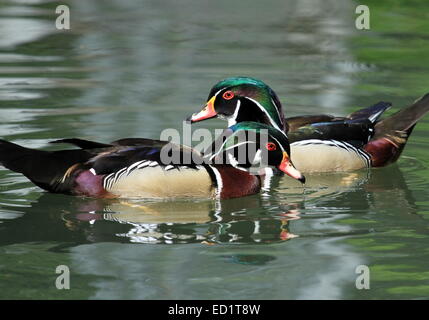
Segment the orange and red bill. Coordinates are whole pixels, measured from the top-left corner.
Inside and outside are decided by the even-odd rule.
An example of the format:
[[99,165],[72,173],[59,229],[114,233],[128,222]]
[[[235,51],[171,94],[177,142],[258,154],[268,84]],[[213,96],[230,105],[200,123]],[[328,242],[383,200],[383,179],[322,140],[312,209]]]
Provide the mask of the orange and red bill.
[[196,122],[201,121],[207,119],[213,118],[217,116],[217,112],[216,112],[214,107],[214,103],[216,96],[213,96],[206,104],[204,108],[199,112],[192,114],[187,120],[191,122]]
[[299,171],[295,168],[286,152],[283,152],[283,158],[280,165],[278,167],[281,171],[293,178],[301,182],[301,183],[305,183],[305,176]]

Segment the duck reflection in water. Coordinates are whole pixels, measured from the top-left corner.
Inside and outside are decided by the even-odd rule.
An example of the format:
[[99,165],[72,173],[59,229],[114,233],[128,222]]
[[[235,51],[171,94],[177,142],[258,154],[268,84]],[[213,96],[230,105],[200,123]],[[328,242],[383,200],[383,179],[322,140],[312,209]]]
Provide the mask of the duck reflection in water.
[[125,232],[118,232],[115,236],[137,243],[162,243],[166,244],[183,243],[201,243],[209,245],[219,243],[268,243],[287,240],[293,237],[288,230],[289,217],[285,215],[268,215],[257,213],[260,209],[266,205],[260,196],[251,196],[246,199],[245,207],[234,201],[213,202],[209,201],[192,202],[188,201],[161,202],[121,201],[110,202],[107,206],[101,207],[93,213],[81,213],[65,217],[74,225],[86,222],[94,226],[101,222],[116,222],[122,225],[127,225],[129,229]]
[[258,243],[262,244],[286,241],[295,238],[299,232],[292,232],[293,225],[300,217],[305,218],[307,214],[330,214],[341,213],[341,208],[353,204],[359,204],[363,210],[370,208],[383,208],[386,204],[379,200],[378,192],[389,193],[406,212],[413,212],[414,200],[398,167],[394,165],[387,168],[370,172],[362,171],[344,174],[316,175],[310,176],[308,180],[305,195],[300,187],[283,186],[281,178],[274,179],[271,191],[265,194],[250,196],[245,198],[220,201],[154,201],[148,202],[125,200],[92,199],[54,195],[45,193],[28,207],[16,207],[2,204],[3,209],[21,214],[19,218],[3,220],[0,226],[0,244],[5,244],[36,241],[51,241],[62,242],[64,247],[94,242],[123,242],[163,244],[190,243],[218,244],[223,243]]

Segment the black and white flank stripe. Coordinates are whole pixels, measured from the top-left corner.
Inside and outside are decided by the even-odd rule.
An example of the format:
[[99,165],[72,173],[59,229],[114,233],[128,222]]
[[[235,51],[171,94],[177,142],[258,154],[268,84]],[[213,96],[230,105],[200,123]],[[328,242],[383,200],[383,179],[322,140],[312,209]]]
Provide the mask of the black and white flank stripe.
[[158,165],[159,164],[155,161],[144,160],[133,163],[132,165],[123,168],[104,177],[103,182],[103,188],[107,190],[112,188],[112,187],[119,179],[125,175],[126,176],[127,176],[133,172],[133,171],[138,169],[142,169],[146,167],[153,167]]
[[156,161],[147,160],[143,160],[134,163],[115,172],[111,173],[107,175],[103,178],[103,188],[107,190],[111,190],[114,185],[117,182],[122,178],[126,177],[136,170],[140,170],[145,168],[154,167],[160,166],[164,171],[169,171],[175,169],[179,170],[184,169],[190,169],[190,168],[198,170],[200,169],[200,166],[187,166],[165,165],[161,165]]
[[290,145],[296,146],[317,145],[324,145],[339,148],[341,148],[349,152],[353,152],[354,153],[358,156],[365,162],[367,167],[371,167],[371,159],[370,155],[363,150],[354,146],[351,144],[343,141],[331,140],[307,139],[309,140],[304,140],[295,142]]

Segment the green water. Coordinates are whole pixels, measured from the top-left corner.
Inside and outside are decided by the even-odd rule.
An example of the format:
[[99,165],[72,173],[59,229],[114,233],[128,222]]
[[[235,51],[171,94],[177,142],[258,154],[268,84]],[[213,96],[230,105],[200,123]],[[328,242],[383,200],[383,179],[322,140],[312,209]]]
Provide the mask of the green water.
[[[371,31],[358,31],[354,24],[356,1],[190,1],[25,1],[1,0],[0,5],[0,137],[26,146],[51,150],[61,147],[47,144],[52,139],[78,137],[106,142],[125,137],[158,138],[163,128],[182,129],[182,120],[203,104],[212,85],[225,77],[237,75],[253,76],[265,81],[279,94],[287,115],[322,113],[344,115],[382,100],[394,103],[393,111],[407,105],[429,90],[429,6],[426,1],[366,1],[371,11]],[[156,202],[98,200],[45,193],[19,174],[0,168],[0,299],[392,299],[429,299],[429,148],[429,119],[428,115],[416,127],[398,164],[381,169],[334,174],[308,175],[306,190],[287,176],[276,181],[269,194],[224,201],[176,201]],[[55,29],[55,6],[65,3],[71,7],[71,31]],[[70,290],[58,290],[55,286],[57,265],[67,265],[70,270]],[[358,265],[368,265],[370,272],[370,290],[358,290],[355,285]],[[196,124],[195,128],[222,128],[226,123],[216,120]]]

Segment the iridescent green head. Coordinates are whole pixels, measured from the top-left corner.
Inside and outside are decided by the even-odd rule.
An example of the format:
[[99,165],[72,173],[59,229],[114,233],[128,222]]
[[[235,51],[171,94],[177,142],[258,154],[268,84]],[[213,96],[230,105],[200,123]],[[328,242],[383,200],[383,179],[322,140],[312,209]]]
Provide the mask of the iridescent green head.
[[233,124],[245,121],[251,121],[263,123],[284,131],[286,128],[281,104],[276,94],[270,87],[260,80],[247,77],[232,77],[218,82],[211,90],[204,108],[199,112],[194,114],[187,119],[192,122],[196,122],[215,117],[227,120],[229,128]]
[[224,164],[225,162],[232,165],[237,168],[247,170],[257,168],[274,167],[282,171],[293,178],[305,184],[305,178],[294,166],[291,160],[290,147],[288,139],[286,135],[283,131],[277,129],[272,126],[256,122],[240,122],[226,129],[221,136],[219,136],[212,146],[212,151],[208,158],[216,164]]

